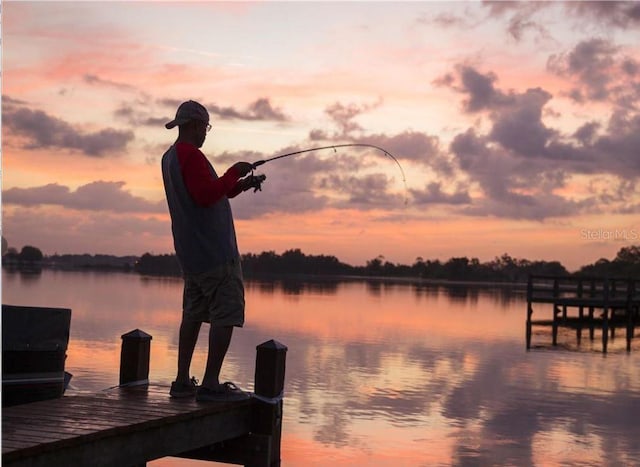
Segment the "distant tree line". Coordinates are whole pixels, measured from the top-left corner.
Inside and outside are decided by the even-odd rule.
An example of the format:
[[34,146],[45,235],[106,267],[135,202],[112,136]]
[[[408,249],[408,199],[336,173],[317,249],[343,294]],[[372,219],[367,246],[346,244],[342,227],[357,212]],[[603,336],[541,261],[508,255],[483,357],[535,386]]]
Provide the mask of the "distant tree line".
[[[487,262],[480,262],[478,258],[453,257],[446,261],[424,259],[420,256],[410,265],[389,262],[382,256],[371,259],[363,266],[353,266],[342,262],[333,255],[307,255],[299,249],[291,249],[279,254],[269,251],[258,254],[249,253],[241,256],[243,270],[246,277],[264,277],[312,275],[363,276],[459,281],[525,282],[530,274],[562,276],[574,275],[606,277],[640,277],[640,245],[621,248],[612,260],[603,258],[570,274],[559,261],[534,261],[514,258],[506,253]],[[133,256],[91,255],[58,255],[46,256],[36,247],[26,246],[19,252],[14,248],[7,248],[3,241],[3,267],[31,270],[45,267],[62,269],[134,271],[141,274],[180,276],[182,272],[175,254],[155,255],[146,252],[140,257]]]
[[[243,271],[246,277],[266,277],[288,275],[330,275],[417,278],[434,280],[467,281],[524,282],[530,274],[561,276],[578,275],[585,275],[619,277],[640,277],[640,246],[623,247],[613,260],[600,259],[596,263],[582,267],[572,274],[558,261],[534,261],[514,258],[506,254],[487,262],[480,262],[478,258],[454,257],[446,261],[434,260],[425,260],[419,256],[411,265],[395,264],[386,260],[382,255],[366,262],[365,266],[354,266],[341,262],[334,256],[305,254],[299,249],[291,249],[280,254],[270,251],[257,254],[249,253],[241,256]],[[180,268],[175,255],[166,255],[154,256],[146,252],[136,264],[135,271],[146,274],[157,274],[180,275]]]
[[602,258],[590,265],[581,267],[576,274],[600,277],[619,277],[640,278],[640,245],[621,248],[613,260]]
[[94,255],[88,254],[55,254],[50,256],[45,256],[43,260],[43,267],[55,269],[74,270],[102,270],[106,271],[110,270],[119,271],[132,271],[138,258],[137,256],[118,256],[99,254]]
[[20,251],[13,247],[9,247],[3,236],[2,239],[2,265],[4,268],[32,272],[36,272],[44,268],[70,270],[103,270],[132,271],[135,263],[138,259],[138,256],[119,256],[99,254],[94,255],[88,254],[64,254],[44,255],[39,248],[29,245],[24,246]]
[[241,261],[244,274],[249,277],[254,276],[261,276],[291,274],[312,275],[345,275],[354,274],[356,268],[345,263],[340,262],[335,256],[319,255],[306,255],[299,249],[292,249],[286,251],[279,255],[273,251],[263,252],[259,254],[248,253],[241,256]]
[[44,256],[41,250],[36,247],[29,245],[24,246],[19,252],[14,248],[8,248],[3,241],[3,250],[2,261],[3,267],[27,271],[31,272],[40,270],[42,266],[42,262]]
[[134,270],[140,274],[149,275],[158,275],[181,276],[182,272],[177,257],[173,254],[153,255],[149,253],[145,253],[137,260],[134,266]]

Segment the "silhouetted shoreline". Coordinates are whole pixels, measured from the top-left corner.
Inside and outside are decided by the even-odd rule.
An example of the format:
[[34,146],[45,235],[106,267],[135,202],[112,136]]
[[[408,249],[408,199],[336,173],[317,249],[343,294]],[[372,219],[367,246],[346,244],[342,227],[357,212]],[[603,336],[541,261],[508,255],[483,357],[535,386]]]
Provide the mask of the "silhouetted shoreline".
[[[365,266],[353,266],[342,262],[334,256],[322,255],[307,255],[298,249],[288,250],[279,255],[272,251],[257,254],[249,253],[241,256],[244,275],[248,279],[273,281],[278,280],[367,280],[371,281],[412,283],[454,286],[458,285],[490,287],[501,286],[524,286],[530,274],[560,276],[583,275],[614,277],[640,277],[640,246],[623,247],[612,260],[602,258],[571,273],[559,261],[534,261],[514,258],[506,254],[486,262],[480,262],[477,258],[455,257],[446,261],[417,259],[412,265],[395,264],[385,260],[382,256],[367,261]],[[180,277],[182,273],[176,256],[172,254],[154,255],[146,253],[141,256],[126,256],[74,254],[42,256],[40,260],[31,258],[23,259],[17,253],[8,253],[3,256],[2,265],[4,269],[36,274],[42,268],[66,271],[80,271],[127,272],[150,276],[171,276]]]

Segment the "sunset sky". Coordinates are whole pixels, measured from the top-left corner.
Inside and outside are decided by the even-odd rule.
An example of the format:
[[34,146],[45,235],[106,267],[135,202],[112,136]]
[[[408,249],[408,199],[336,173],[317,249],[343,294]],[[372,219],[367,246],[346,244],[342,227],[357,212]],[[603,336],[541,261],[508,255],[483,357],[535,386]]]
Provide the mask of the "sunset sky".
[[266,163],[257,171],[268,176],[261,193],[248,192],[232,201],[241,253],[298,248],[308,254],[329,254],[354,265],[382,255],[390,262],[410,264],[417,258],[446,260],[461,255],[487,261],[506,253],[516,258],[558,260],[571,270],[604,257],[611,259],[621,247],[640,243],[640,3],[344,2],[4,2],[2,6],[2,234],[13,248],[34,244],[46,254],[67,253],[131,255],[173,253],[173,247],[159,161],[178,133],[164,128],[181,102],[193,98],[208,107],[213,128],[202,150],[221,174],[237,160],[255,161],[310,147],[363,142],[381,146],[398,159],[406,175],[406,188],[399,167],[382,153],[351,148],[317,152]]

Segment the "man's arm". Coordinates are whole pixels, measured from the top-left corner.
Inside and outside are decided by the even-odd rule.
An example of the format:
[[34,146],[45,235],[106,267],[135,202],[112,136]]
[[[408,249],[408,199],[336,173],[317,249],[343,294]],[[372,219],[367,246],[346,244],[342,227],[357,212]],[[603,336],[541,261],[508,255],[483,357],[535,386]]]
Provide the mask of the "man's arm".
[[240,162],[235,164],[225,172],[225,174],[217,179],[211,174],[209,164],[205,157],[198,149],[189,153],[179,153],[180,164],[185,185],[189,193],[197,205],[204,207],[210,206],[229,194],[234,189],[240,178],[250,171],[252,167],[250,163]]

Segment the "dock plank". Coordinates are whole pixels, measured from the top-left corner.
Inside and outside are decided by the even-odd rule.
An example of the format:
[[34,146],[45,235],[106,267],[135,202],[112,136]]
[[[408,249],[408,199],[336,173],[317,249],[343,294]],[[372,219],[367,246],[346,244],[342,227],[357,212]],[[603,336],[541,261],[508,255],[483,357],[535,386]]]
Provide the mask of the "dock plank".
[[153,459],[178,454],[249,433],[254,399],[232,403],[200,403],[192,399],[170,399],[167,387],[150,387],[121,388],[92,396],[82,395],[4,408],[2,419],[2,463],[6,466],[92,465],[99,466],[140,464]]

